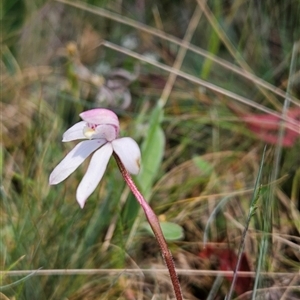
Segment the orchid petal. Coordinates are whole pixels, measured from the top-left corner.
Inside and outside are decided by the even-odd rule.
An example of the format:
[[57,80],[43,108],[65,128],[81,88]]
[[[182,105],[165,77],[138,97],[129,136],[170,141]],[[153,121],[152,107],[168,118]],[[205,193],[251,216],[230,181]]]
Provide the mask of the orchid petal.
[[92,109],[84,112],[80,114],[80,117],[86,122],[90,124],[101,125],[111,125],[115,127],[117,132],[117,136],[119,133],[119,121],[117,115],[113,112],[109,110],[100,108],[98,109]]
[[66,142],[81,139],[86,139],[86,137],[83,132],[84,127],[86,126],[86,122],[84,121],[80,121],[68,129],[63,135],[63,140],[61,141]]
[[81,208],[83,208],[85,204],[86,200],[93,192],[96,188],[102,178],[107,166],[109,159],[113,152],[112,145],[108,143],[95,152],[91,159],[89,166],[83,178],[78,187],[76,195],[77,200]]
[[135,175],[139,173],[140,168],[141,154],[140,149],[138,145],[132,138],[128,137],[123,137],[125,138],[120,138],[113,141],[112,142],[113,149],[118,156],[124,165],[128,172]]
[[64,180],[79,167],[88,156],[94,151],[105,143],[106,143],[106,140],[93,140],[91,141],[84,141],[76,145],[66,156],[55,168],[50,175],[49,179],[49,183],[52,185],[58,184]]

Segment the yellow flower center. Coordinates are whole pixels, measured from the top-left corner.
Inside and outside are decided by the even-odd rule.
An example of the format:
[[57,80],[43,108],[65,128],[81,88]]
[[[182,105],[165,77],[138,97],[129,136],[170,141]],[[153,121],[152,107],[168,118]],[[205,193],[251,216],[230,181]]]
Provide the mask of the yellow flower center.
[[91,128],[88,126],[86,126],[85,128],[84,126],[83,133],[88,139],[92,139],[94,134],[95,134],[95,128]]

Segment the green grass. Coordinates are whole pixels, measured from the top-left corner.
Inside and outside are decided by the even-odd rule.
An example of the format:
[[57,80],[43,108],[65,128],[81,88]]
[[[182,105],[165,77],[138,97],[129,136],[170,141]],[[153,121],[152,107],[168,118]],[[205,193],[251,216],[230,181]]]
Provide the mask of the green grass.
[[[259,187],[255,186],[265,144],[245,123],[241,117],[250,114],[284,115],[286,102],[285,91],[289,92],[290,110],[299,109],[300,27],[300,3],[296,1],[283,2],[272,0],[263,1],[256,6],[253,2],[235,0],[231,4],[220,1],[181,2],[155,1],[145,8],[137,6],[137,2],[86,1],[70,3],[66,1],[6,1],[3,6],[1,56],[1,147],[0,151],[1,179],[1,236],[0,243],[1,271],[1,299],[165,299],[173,297],[165,267],[156,242],[145,226],[145,217],[123,181],[115,162],[111,159],[103,179],[82,211],[76,202],[76,189],[87,167],[88,161],[61,184],[49,187],[48,180],[50,172],[76,143],[61,143],[62,133],[79,120],[79,113],[90,108],[101,106],[113,109],[121,119],[121,136],[132,136],[142,148],[142,172],[134,179],[161,220],[177,224],[183,229],[184,238],[168,241],[177,268],[183,269],[180,276],[185,299],[224,299],[231,286],[221,266],[222,252],[215,251],[212,256],[203,253],[204,240],[209,247],[238,254],[251,206],[251,198],[259,192],[244,243],[244,252],[248,259],[251,271],[251,284],[247,296],[266,300],[267,294],[282,299],[296,299],[300,294],[300,270],[299,157],[300,142],[299,135],[291,147],[267,144]],[[129,86],[132,99],[129,108],[122,107],[123,99],[96,103],[97,94],[109,72],[102,71],[108,66],[111,70],[118,68],[138,75]],[[299,121],[288,116],[290,129],[299,130]],[[125,41],[133,37],[137,40],[136,48],[127,49]],[[123,93],[128,82],[113,80],[123,86]],[[149,59],[149,54],[159,57],[157,62]]]

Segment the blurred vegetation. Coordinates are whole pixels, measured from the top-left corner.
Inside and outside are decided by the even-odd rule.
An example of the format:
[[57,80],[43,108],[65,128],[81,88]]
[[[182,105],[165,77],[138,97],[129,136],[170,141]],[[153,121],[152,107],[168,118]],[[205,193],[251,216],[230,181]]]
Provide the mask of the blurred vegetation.
[[[185,299],[223,299],[229,290],[231,278],[210,275],[209,270],[224,271],[224,252],[235,259],[242,240],[242,234],[250,209],[255,209],[245,241],[243,271],[270,271],[270,276],[264,277],[258,272],[246,283],[237,282],[236,297],[247,291],[254,291],[258,299],[295,299],[300,296],[300,215],[300,156],[299,122],[300,118],[300,1],[219,1],[115,1],[93,0],[77,2],[37,0],[33,1],[5,0],[2,7],[1,48],[1,197],[1,299],[154,299],[169,299],[172,295],[167,275],[154,270],[165,268],[157,246],[133,197],[124,183],[115,162],[111,160],[103,179],[82,211],[76,203],[75,194],[88,162],[58,186],[48,186],[48,175],[75,143],[61,143],[62,133],[79,119],[79,112],[94,107],[106,107],[116,111],[121,121],[121,136],[131,136],[141,145],[143,169],[134,179],[161,220],[171,232],[169,244],[178,268],[187,270],[180,276]],[[259,189],[254,189],[265,143],[267,147]],[[14,270],[37,270],[45,270],[45,275],[10,274]],[[282,113],[287,116],[286,129],[280,142],[279,120]],[[72,275],[57,275],[50,272],[58,269],[79,269]],[[208,270],[206,275],[189,275],[188,270]],[[98,274],[78,272],[87,269],[104,270]],[[255,207],[249,207],[253,193],[258,196]],[[247,117],[261,117],[254,126]],[[177,68],[181,71],[172,83],[169,77],[175,74]],[[181,64],[177,53],[186,48]],[[277,125],[269,130],[268,122],[276,120]],[[204,249],[204,235],[208,238],[208,248]],[[133,273],[125,269],[138,269]]]

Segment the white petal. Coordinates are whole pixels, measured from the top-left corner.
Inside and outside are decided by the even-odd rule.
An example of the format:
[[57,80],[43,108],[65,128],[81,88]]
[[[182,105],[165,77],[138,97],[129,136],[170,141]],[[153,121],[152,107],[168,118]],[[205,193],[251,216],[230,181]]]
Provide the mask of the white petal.
[[83,161],[94,151],[101,146],[107,141],[103,140],[93,140],[91,141],[84,141],[76,145],[66,156],[55,168],[50,175],[49,180],[49,184],[53,185],[57,184],[66,179],[70,174],[74,172]]
[[66,142],[81,139],[86,139],[86,137],[83,132],[84,127],[86,126],[86,122],[84,121],[80,121],[68,129],[63,135],[63,140],[61,141]]
[[95,152],[91,159],[89,166],[83,178],[78,187],[76,195],[77,200],[81,208],[83,208],[85,204],[86,200],[93,192],[99,183],[102,178],[107,166],[109,159],[113,152],[112,145],[108,143]]
[[113,149],[118,156],[124,165],[128,172],[135,175],[139,173],[140,168],[141,154],[140,149],[138,145],[133,139],[129,137],[124,137],[126,138],[115,139],[117,140],[112,141]]

